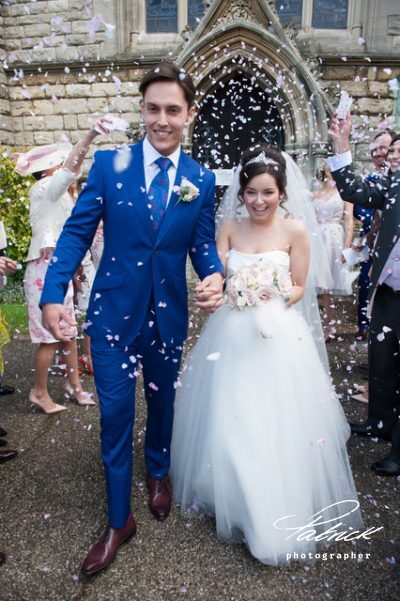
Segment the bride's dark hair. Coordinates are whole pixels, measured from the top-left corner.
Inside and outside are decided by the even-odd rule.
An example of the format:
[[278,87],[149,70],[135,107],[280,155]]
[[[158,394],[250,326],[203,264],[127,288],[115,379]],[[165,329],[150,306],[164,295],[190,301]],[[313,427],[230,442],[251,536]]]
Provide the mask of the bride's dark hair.
[[239,197],[242,202],[244,190],[252,178],[266,173],[272,176],[275,180],[280,193],[285,196],[286,184],[286,162],[279,149],[267,144],[258,144],[245,150],[241,158],[240,163],[242,168],[240,172],[239,179],[240,186]]

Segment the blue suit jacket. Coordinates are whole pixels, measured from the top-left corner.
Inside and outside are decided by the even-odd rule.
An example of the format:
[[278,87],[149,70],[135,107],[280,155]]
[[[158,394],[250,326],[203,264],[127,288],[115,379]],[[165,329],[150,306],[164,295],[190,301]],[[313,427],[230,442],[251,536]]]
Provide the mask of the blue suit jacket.
[[138,335],[151,299],[154,303],[161,340],[168,345],[181,344],[186,337],[188,316],[186,274],[186,259],[189,252],[194,268],[201,279],[215,271],[224,272],[216,250],[214,216],[214,194],[215,176],[181,151],[175,183],[179,185],[183,176],[200,189],[200,195],[190,202],[178,201],[178,195],[173,192],[159,230],[155,235],[152,229],[145,186],[142,142],[130,147],[132,155],[129,167],[118,174],[113,167],[117,150],[97,152],[85,187],[64,227],[47,273],[40,303],[62,303],[69,283],[91,244],[100,220],[104,222],[104,251],[92,289],[87,316],[87,332],[96,341],[113,340],[122,345],[130,344]]

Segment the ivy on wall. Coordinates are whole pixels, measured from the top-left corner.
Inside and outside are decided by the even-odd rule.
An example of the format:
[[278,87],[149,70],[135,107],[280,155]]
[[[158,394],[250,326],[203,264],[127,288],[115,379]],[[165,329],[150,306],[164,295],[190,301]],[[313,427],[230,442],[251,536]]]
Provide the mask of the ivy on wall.
[[35,181],[33,177],[23,177],[17,174],[14,169],[14,161],[8,156],[4,154],[0,156],[0,219],[4,224],[6,232],[8,245],[6,251],[8,256],[20,262],[24,260],[27,256],[30,242],[31,234],[29,212],[29,189]]

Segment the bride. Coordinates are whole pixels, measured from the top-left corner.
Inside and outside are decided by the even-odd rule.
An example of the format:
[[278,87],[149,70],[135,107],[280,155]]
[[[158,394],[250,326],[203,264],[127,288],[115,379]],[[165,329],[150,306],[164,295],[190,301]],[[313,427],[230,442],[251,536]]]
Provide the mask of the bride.
[[[208,320],[184,367],[176,400],[171,462],[171,474],[175,499],[185,513],[215,515],[218,536],[226,541],[246,543],[252,555],[264,563],[275,565],[287,562],[291,554],[315,552],[318,535],[323,541],[325,530],[333,526],[340,531],[361,528],[362,521],[345,444],[350,432],[341,406],[331,386],[329,376],[321,361],[307,322],[294,306],[303,297],[309,262],[309,239],[304,225],[298,219],[286,219],[276,211],[284,203],[286,184],[286,162],[279,150],[263,145],[247,150],[241,159],[238,199],[247,209],[248,217],[226,220],[221,227],[217,241],[220,256],[226,267],[227,285],[225,302]],[[311,522],[314,514],[322,514],[313,528],[315,536],[300,536],[298,528]]]

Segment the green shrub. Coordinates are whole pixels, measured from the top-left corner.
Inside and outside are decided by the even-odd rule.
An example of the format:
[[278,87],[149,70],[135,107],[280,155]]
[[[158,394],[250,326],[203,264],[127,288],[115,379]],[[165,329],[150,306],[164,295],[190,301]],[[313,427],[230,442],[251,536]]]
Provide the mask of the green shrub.
[[0,158],[0,219],[4,222],[7,238],[8,246],[6,251],[8,256],[20,262],[24,260],[27,256],[30,242],[31,234],[29,212],[29,190],[35,180],[31,177],[23,177],[17,174],[14,169],[14,162],[5,152]]

